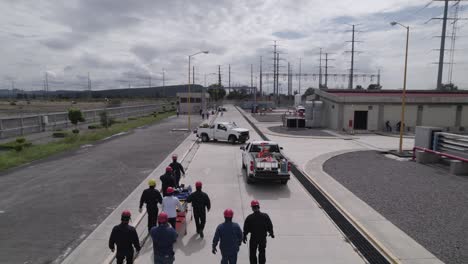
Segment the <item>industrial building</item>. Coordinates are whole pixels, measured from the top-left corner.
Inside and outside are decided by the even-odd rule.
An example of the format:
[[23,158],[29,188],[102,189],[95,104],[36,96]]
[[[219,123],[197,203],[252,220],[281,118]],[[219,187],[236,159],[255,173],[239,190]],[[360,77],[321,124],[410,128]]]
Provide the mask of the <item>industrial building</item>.
[[[191,113],[197,113],[202,109],[206,109],[206,106],[209,101],[209,97],[210,98],[208,93],[203,93],[205,98],[205,100],[203,100],[203,98],[202,93],[198,92],[194,92],[196,93],[177,93],[177,97],[178,109],[181,114],[185,114],[188,113],[189,105],[190,105]],[[190,94],[190,104],[188,99]]]
[[[386,122],[388,121],[394,132],[396,129],[396,124],[401,120],[402,100],[402,90],[356,90],[330,89],[320,90],[316,89],[314,95],[308,98],[310,99],[322,101],[321,110],[321,126],[341,131],[361,130],[366,131],[382,131],[386,130]],[[448,131],[457,132],[464,132],[468,127],[468,91],[448,91],[426,90],[411,90],[406,92],[405,129],[408,131],[414,131],[416,126],[432,126],[441,127]]]

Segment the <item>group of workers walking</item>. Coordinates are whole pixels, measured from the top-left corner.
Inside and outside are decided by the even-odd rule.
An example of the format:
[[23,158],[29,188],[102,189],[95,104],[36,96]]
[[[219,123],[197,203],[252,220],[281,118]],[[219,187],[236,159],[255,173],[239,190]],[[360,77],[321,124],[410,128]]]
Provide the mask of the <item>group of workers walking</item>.
[[[172,163],[166,169],[166,173],[160,177],[162,184],[163,196],[156,188],[156,181],[152,179],[148,182],[149,187],[143,191],[139,205],[140,214],[145,203],[148,216],[148,231],[153,241],[154,263],[158,264],[175,263],[173,246],[177,240],[178,235],[176,231],[177,210],[183,210],[180,201],[174,194],[174,190],[179,187],[181,173],[185,174],[184,168],[177,160],[177,156],[174,154]],[[234,213],[232,209],[225,209],[224,214],[225,221],[217,226],[212,245],[212,253],[217,254],[218,242],[221,253],[221,264],[235,264],[237,260],[237,255],[242,242],[246,245],[250,233],[249,248],[250,264],[262,264],[266,263],[265,251],[267,235],[274,239],[273,225],[267,213],[260,212],[260,203],[256,200],[252,200],[251,205],[253,212],[244,221],[243,232],[238,223],[233,222]],[[118,264],[123,264],[125,259],[127,264],[133,263],[134,255],[134,248],[138,253],[141,248],[137,232],[135,228],[129,224],[131,217],[131,212],[126,210],[121,213],[121,223],[113,228],[109,241],[109,247],[113,253],[117,245],[116,260]],[[198,180],[195,184],[196,190],[187,197],[186,202],[192,204],[197,234],[203,239],[206,220],[206,212],[211,210],[211,203],[208,195],[202,191],[203,183]],[[162,204],[162,212],[159,214],[158,204]]]

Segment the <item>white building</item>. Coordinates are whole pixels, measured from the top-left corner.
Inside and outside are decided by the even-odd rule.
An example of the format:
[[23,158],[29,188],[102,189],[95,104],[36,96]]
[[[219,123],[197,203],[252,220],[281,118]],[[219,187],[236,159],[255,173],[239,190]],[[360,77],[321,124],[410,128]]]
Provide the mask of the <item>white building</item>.
[[190,93],[190,104],[189,103],[188,99],[189,97],[189,93],[177,93],[177,99],[179,112],[182,114],[186,114],[188,113],[189,105],[191,110],[191,114],[199,113],[200,109],[203,109],[203,104],[207,104],[209,100],[209,94],[205,92],[205,101],[202,100],[202,93],[198,92],[199,93]]
[[[379,90],[375,91],[363,90],[329,90],[315,90],[315,100],[320,100],[323,102],[322,113],[322,126],[338,130],[363,130],[374,131],[385,130],[385,124],[388,120],[393,128],[401,119],[401,108],[402,90]],[[416,126],[432,126],[443,127],[450,131],[456,132],[465,131],[468,127],[468,91],[457,91],[451,92],[432,90],[414,90],[406,92],[406,102],[405,121],[406,129],[413,132]]]

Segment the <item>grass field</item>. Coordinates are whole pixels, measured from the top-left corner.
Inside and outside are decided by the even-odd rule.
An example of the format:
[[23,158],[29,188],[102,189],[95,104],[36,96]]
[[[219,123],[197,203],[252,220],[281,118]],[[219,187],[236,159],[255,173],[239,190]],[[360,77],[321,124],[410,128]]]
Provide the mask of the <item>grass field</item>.
[[92,143],[121,132],[125,132],[138,127],[155,123],[175,114],[174,112],[167,112],[169,113],[159,114],[156,117],[152,116],[142,117],[135,120],[130,120],[126,122],[114,124],[110,128],[106,129],[104,128],[90,131],[80,134],[71,134],[67,137],[58,141],[45,144],[35,145],[26,148],[21,151],[17,151],[13,150],[0,154],[0,171],[2,171],[15,167],[59,153],[65,151],[75,149],[83,145]]
[[[30,100],[29,104],[24,100],[15,100],[15,105],[11,105],[9,100],[0,100],[0,117],[16,116],[22,114],[28,115],[56,112],[63,112],[67,111],[71,107],[78,108],[82,110],[95,109],[105,108],[106,104],[104,100],[96,101],[89,101],[57,100],[52,101],[40,100]],[[118,100],[122,101],[120,106],[142,105],[149,104],[153,104],[161,102],[160,100],[150,99],[137,99],[133,100],[127,99]],[[108,106],[112,108],[112,105]]]

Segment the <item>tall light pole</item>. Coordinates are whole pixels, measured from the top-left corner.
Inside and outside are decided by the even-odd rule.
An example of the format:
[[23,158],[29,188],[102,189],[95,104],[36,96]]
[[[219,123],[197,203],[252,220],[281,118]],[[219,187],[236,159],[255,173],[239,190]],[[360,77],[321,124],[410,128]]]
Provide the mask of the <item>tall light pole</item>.
[[210,52],[208,51],[201,51],[199,52],[198,52],[188,56],[188,102],[187,100],[188,106],[188,131],[191,131],[191,83],[190,85],[191,76],[190,71],[191,73],[191,58],[196,55],[201,54],[207,54]]
[[405,28],[407,32],[406,41],[405,64],[404,67],[404,79],[402,97],[402,102],[400,131],[399,150],[400,154],[402,152],[403,138],[403,134],[405,126],[405,113],[406,93],[407,73],[408,50],[409,42],[409,33],[410,27],[402,24],[398,22],[392,22],[390,23],[392,26],[399,25]]

